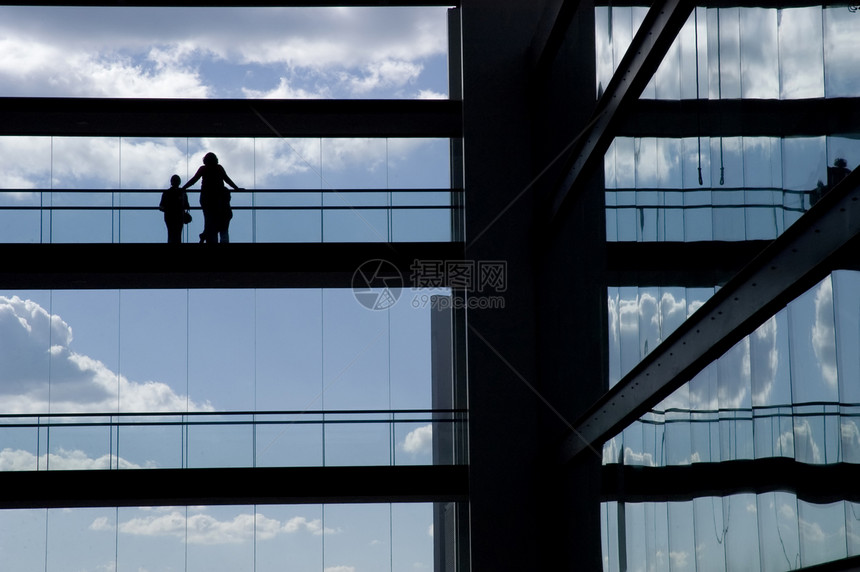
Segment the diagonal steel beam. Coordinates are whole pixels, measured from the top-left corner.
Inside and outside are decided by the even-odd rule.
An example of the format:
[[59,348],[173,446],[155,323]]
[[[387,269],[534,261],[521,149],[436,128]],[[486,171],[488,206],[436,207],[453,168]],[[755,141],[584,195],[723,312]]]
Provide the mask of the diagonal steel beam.
[[650,8],[632,42],[596,107],[591,125],[571,157],[571,161],[550,204],[549,219],[551,223],[557,218],[567,202],[578,193],[588,173],[603,160],[604,155],[614,136],[616,124],[621,116],[639,96],[654,74],[694,6],[692,0],[657,0]]
[[529,52],[530,63],[533,70],[533,76],[536,81],[543,81],[567,34],[571,23],[580,6],[579,0],[555,0],[557,1],[548,5],[542,17],[541,22],[530,47]]
[[860,229],[860,168],[843,180],[747,265],[671,335],[589,408],[575,424],[572,432],[564,439],[559,453],[562,462],[567,462],[583,451],[600,446],[685,383],[791,301],[847,261],[856,261]]

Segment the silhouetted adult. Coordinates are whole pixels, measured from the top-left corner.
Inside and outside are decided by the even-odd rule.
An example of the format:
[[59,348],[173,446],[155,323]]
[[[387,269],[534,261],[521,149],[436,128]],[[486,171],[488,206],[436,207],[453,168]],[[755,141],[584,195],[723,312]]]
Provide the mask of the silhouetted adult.
[[225,182],[235,190],[239,190],[238,186],[230,179],[225,170],[219,163],[217,157],[214,153],[210,152],[203,157],[203,164],[196,173],[182,188],[186,189],[202,178],[201,186],[200,203],[204,216],[204,229],[200,237],[200,242],[213,243],[221,242],[225,243],[229,242],[229,223],[232,217],[232,210],[230,204],[231,195],[225,186]]
[[171,187],[162,193],[159,208],[164,214],[164,221],[167,228],[167,243],[181,243],[181,234],[186,215],[190,208],[186,193],[183,189],[179,187],[181,180],[179,176],[174,174],[170,180]]

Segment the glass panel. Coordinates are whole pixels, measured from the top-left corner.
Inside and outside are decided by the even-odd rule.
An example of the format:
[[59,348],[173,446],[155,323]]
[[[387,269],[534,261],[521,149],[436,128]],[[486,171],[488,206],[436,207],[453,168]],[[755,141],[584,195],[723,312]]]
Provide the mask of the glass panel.
[[389,327],[389,310],[370,310],[357,301],[352,291],[345,290],[325,290],[323,298],[323,343],[324,351],[323,373],[324,387],[322,399],[322,407],[329,410],[348,409],[388,409],[390,384],[389,359],[390,332]]
[[255,563],[254,571],[259,572],[300,572],[323,569],[323,555],[324,535],[335,534],[335,530],[322,526],[323,508],[319,505],[297,506],[276,506],[256,506]]
[[692,502],[669,502],[668,507],[668,526],[669,568],[672,572],[692,570],[696,570],[696,542],[694,530],[694,518]]
[[827,98],[856,96],[860,90],[860,86],[857,82],[857,70],[860,63],[857,52],[852,46],[853,41],[857,34],[857,20],[848,6],[828,6],[823,12],[824,34],[824,57],[825,91]]
[[810,566],[847,557],[845,529],[845,513],[843,501],[825,505],[818,505],[798,500],[799,531],[801,562],[803,566]]
[[777,11],[772,9],[746,8],[740,10],[741,79],[742,98],[778,99],[780,92],[779,69],[779,46],[777,30]]
[[[51,312],[56,316],[52,330],[52,365],[50,373],[51,412],[106,412],[117,411],[119,400],[119,304],[118,291],[56,291],[51,293],[50,302]],[[89,360],[89,356],[99,356]]]
[[781,85],[779,95],[783,99],[824,97],[824,86],[822,20],[822,8],[818,6],[778,10],[779,56]]
[[451,210],[446,209],[433,209],[395,210],[391,212],[391,220],[389,224],[392,235],[391,240],[397,242],[446,242],[451,240]]
[[50,391],[51,355],[49,349],[53,346],[62,346],[69,343],[72,334],[65,322],[51,317],[51,297],[45,293],[35,292],[10,292],[0,296],[0,326],[5,334],[5,343],[0,344],[0,370],[4,384],[0,384],[0,413],[49,412]]
[[626,541],[625,552],[628,563],[644,563],[648,562],[648,547],[646,541],[646,531],[651,523],[646,521],[645,516],[645,503],[625,503],[623,510],[624,522],[626,527],[625,534]]
[[751,563],[760,563],[758,529],[756,496],[751,494],[741,494],[723,498],[723,517],[725,540],[726,562],[726,569],[742,571],[750,568]]
[[838,402],[838,381],[836,363],[832,282],[829,277],[793,301],[788,308],[788,318],[790,330],[793,399],[797,403],[824,401]]
[[330,529],[336,532],[325,538],[324,553],[324,569],[340,570],[345,569],[384,571],[391,571],[391,510],[389,505],[357,505],[324,505],[323,521],[326,530]]
[[250,290],[211,290],[190,290],[188,304],[188,380],[189,394],[196,402],[204,404],[196,407],[224,410],[247,411],[254,409],[255,352],[254,319],[255,312],[254,292]]
[[[623,512],[624,503],[612,501],[601,503],[601,536],[603,541],[602,552],[605,572],[618,572],[623,569],[619,562],[620,558],[620,542],[619,537],[623,537],[622,532],[623,529],[619,528],[619,515]],[[623,568],[626,569],[626,560]]]
[[[191,468],[245,467],[253,467],[254,443],[253,427],[249,425],[234,425],[226,423],[222,425],[199,424],[187,426],[187,466]],[[207,417],[207,422],[249,421],[244,417],[217,418],[219,417]]]
[[191,572],[205,572],[220,569],[237,570],[253,570],[254,562],[254,549],[255,521],[252,509],[246,506],[213,506],[211,507],[187,507],[184,524],[179,518],[175,521],[188,527],[185,536],[187,555],[186,571]]
[[846,527],[847,550],[848,556],[857,556],[860,552],[860,504],[853,502],[845,501]]
[[396,423],[394,427],[394,440],[396,444],[394,451],[394,465],[428,465],[433,464],[433,442],[434,430],[439,434],[440,424],[426,423]]
[[116,544],[117,564],[116,571],[137,572],[141,570],[184,570],[186,561],[186,509],[174,507],[119,507],[117,511]]
[[255,435],[256,451],[255,466],[279,466],[283,467],[304,466],[323,466],[324,429],[320,416],[297,415],[293,416],[279,415],[274,419],[268,418],[262,419],[267,422],[282,420],[288,421],[282,424],[265,424],[257,426]]
[[188,382],[186,363],[188,358],[188,293],[184,290],[123,290],[118,293],[119,358],[120,370],[119,410],[127,412],[164,411],[186,411],[189,405],[187,398]]
[[398,503],[391,505],[391,541],[392,545],[391,564],[391,570],[434,570],[434,552],[433,505],[428,503],[424,504],[404,504]]
[[260,289],[255,292],[254,347],[254,367],[256,406],[258,410],[290,410],[303,411],[321,409],[323,349],[322,291],[315,289],[271,289]]
[[699,572],[712,571],[716,572],[726,570],[726,551],[725,546],[726,530],[723,518],[722,503],[720,497],[701,497],[693,500],[694,525],[696,545],[696,567]]
[[46,525],[47,511],[43,509],[20,509],[16,510],[0,510],[0,552],[3,556],[4,566],[11,570],[30,571],[41,571],[46,569]]
[[45,569],[50,572],[64,572],[70,570],[88,570],[111,569],[115,567],[116,549],[116,508],[77,508],[73,510],[63,509],[48,509],[47,514],[46,530],[35,536],[47,537]]
[[337,419],[345,419],[349,416],[327,415],[325,429],[325,450],[324,465],[329,466],[388,466],[392,464],[392,429],[389,423],[359,422],[350,422],[336,423]]
[[741,97],[741,79],[740,8],[716,8],[715,12],[717,41],[716,40],[717,58],[716,76],[717,90],[716,99],[736,99]]
[[[184,454],[183,449],[184,442],[182,426],[120,426],[116,445],[119,468],[182,468]],[[163,421],[176,423],[179,419],[173,418],[162,418]],[[145,418],[147,422],[156,422],[154,418]]]

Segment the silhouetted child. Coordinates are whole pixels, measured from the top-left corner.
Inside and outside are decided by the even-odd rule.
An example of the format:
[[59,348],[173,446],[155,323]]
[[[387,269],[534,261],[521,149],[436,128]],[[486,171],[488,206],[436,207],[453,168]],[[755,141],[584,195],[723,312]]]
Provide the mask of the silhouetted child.
[[190,208],[186,191],[179,187],[181,180],[178,175],[173,175],[170,180],[171,186],[168,190],[163,192],[158,210],[164,211],[164,219],[167,229],[167,243],[181,243],[181,238],[182,228],[186,221],[186,216]]

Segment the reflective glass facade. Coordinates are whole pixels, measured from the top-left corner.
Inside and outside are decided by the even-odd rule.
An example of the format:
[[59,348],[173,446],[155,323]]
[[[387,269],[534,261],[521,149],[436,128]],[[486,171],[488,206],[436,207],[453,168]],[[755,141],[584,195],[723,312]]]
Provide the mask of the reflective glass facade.
[[[860,92],[856,71],[859,60],[853,45],[860,23],[855,13],[846,6],[810,6],[781,8],[696,8],[680,32],[651,82],[642,94],[643,98],[669,100],[692,99],[790,99],[854,97]],[[598,6],[595,10],[595,25],[597,60],[597,93],[602,93],[619,64],[647,11],[647,7],[616,7]]]
[[[603,464],[661,467],[785,457],[804,464],[825,465],[860,462],[860,442],[858,392],[858,308],[860,304],[860,272],[839,270],[799,297],[618,436],[605,443]],[[722,497],[703,496],[685,502],[608,502],[603,505],[606,569],[620,570],[617,557],[640,563],[647,569],[747,569],[751,558],[763,570],[786,570],[857,555],[855,503],[847,501],[825,504],[809,502],[787,491]],[[626,374],[646,352],[684,318],[684,289],[620,289],[609,299],[610,324],[617,324],[617,336],[610,339],[611,362]]]
[[[858,557],[856,501],[831,475],[806,490],[792,480],[805,466],[847,472],[860,460],[858,332],[860,272],[837,269],[769,318],[639,418],[603,444],[604,494],[601,504],[602,549],[604,570],[789,570]],[[687,136],[615,136],[604,158],[607,241],[623,243],[702,243],[770,241],[782,235],[845,177],[860,161],[852,126],[821,127],[819,133],[778,134],[753,118],[746,134],[713,134],[705,126],[723,131],[724,101],[760,100],[772,103],[857,97],[858,93],[857,56],[849,39],[860,24],[855,8],[814,6],[782,8],[694,8],[639,100],[668,103],[692,100],[715,102],[691,111]],[[629,283],[608,288],[609,387],[616,385],[722,287],[687,286],[681,269],[673,286]],[[596,7],[597,94],[602,95],[649,9],[645,7]],[[659,108],[642,105],[643,114]]]
[[805,212],[844,175],[833,165],[841,158],[849,165],[860,164],[860,147],[855,139],[847,136],[778,138],[774,137],[703,137],[677,139],[647,138],[617,138],[607,152],[604,163],[606,186],[607,240],[648,242],[663,241],[689,242],[719,240],[726,241],[767,240],[776,238]]
[[[809,503],[788,492],[772,492],[759,494],[741,494],[722,497],[706,496],[683,502],[640,502],[632,503],[608,502],[603,505],[602,524],[605,530],[604,559],[606,570],[794,570],[858,555],[858,519],[860,508],[857,503],[846,501],[824,504]],[[619,539],[622,535],[626,540],[619,549]]]

